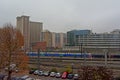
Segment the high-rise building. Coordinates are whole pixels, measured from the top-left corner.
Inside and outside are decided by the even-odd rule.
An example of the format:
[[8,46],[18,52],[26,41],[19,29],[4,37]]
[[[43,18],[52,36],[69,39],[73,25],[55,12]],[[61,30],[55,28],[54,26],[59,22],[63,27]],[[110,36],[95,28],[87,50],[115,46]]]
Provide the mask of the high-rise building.
[[37,43],[35,42],[40,42],[40,35],[43,29],[43,23],[39,22],[30,22],[30,44]]
[[22,17],[17,17],[17,29],[20,30],[20,31],[24,37],[24,49],[28,49],[30,45],[30,33],[29,20],[29,16],[20,16]]
[[24,37],[24,50],[30,50],[31,48],[33,43],[40,42],[40,36],[43,29],[43,24],[40,22],[32,22],[29,20],[29,16],[19,16],[21,17],[17,17],[17,29],[21,31],[21,32]]

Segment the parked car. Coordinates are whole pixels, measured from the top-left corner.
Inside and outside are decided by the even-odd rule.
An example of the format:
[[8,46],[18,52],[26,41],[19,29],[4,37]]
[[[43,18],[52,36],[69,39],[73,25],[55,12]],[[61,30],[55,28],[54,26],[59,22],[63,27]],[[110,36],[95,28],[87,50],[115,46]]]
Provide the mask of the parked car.
[[79,75],[78,74],[74,74],[73,80],[74,78],[74,80],[78,80],[79,79]]
[[62,77],[61,76],[61,74],[60,73],[56,73],[55,77],[58,78]]
[[38,75],[41,76],[45,75],[44,74],[44,72],[43,71],[39,71]]
[[35,70],[31,70],[30,69],[29,74],[33,74]]
[[50,74],[50,72],[49,71],[45,71],[44,74],[44,76],[49,76]]
[[50,75],[50,77],[55,77],[56,73],[55,72],[51,72]]
[[2,74],[0,74],[0,80],[3,80],[4,79],[6,75]]
[[35,70],[34,73],[34,75],[38,75],[39,74],[39,70]]
[[74,76],[74,74],[68,74],[67,77],[68,79],[72,79]]
[[68,72],[63,72],[61,79],[62,77],[62,79],[66,79],[68,74]]

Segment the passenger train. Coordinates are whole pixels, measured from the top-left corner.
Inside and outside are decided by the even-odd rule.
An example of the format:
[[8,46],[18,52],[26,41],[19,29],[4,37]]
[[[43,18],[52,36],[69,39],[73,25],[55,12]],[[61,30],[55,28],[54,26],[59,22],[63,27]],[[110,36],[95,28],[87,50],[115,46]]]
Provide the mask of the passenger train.
[[[71,57],[82,58],[86,57],[87,58],[105,58],[105,55],[103,54],[99,54],[85,53],[67,53],[53,52],[40,52],[40,54],[37,53],[39,52],[27,52],[27,55],[30,57],[37,57],[38,55],[44,57]],[[120,60],[120,54],[110,54],[112,55],[107,55],[108,58],[119,58]]]

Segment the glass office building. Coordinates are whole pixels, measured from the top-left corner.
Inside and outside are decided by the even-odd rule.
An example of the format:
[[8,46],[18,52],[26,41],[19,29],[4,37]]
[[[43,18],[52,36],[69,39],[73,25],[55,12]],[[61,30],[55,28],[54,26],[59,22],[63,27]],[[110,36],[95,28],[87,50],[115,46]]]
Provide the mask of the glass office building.
[[120,52],[120,30],[115,30],[109,33],[92,33],[92,31],[88,30],[75,30],[67,32],[67,48],[69,47],[70,49],[70,46],[73,50],[76,49],[74,50],[82,49],[79,47],[82,47],[83,51],[90,52],[95,52],[93,53],[99,52],[103,52],[104,50],[108,50],[110,52]]

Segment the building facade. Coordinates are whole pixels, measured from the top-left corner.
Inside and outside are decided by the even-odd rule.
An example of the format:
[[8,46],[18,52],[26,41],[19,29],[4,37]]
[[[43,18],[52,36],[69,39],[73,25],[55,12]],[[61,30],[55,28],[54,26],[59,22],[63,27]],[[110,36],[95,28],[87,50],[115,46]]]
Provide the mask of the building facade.
[[31,49],[33,43],[41,41],[40,40],[40,33],[42,32],[43,28],[43,24],[40,22],[32,22],[29,20],[29,16],[19,16],[21,17],[17,17],[17,23],[16,21],[17,25],[17,29],[20,30],[20,31],[24,37],[24,48],[23,46],[24,50],[28,50]]
[[42,51],[46,51],[47,45],[46,47],[46,42],[38,42],[34,43],[32,47],[32,51],[37,52],[38,52],[38,50]]
[[42,37],[42,41],[45,42],[46,42],[47,46],[48,49],[52,50],[64,48],[62,47],[65,45],[66,41],[66,37],[67,37],[65,33],[59,33],[51,32],[47,30],[45,30],[44,32],[43,30],[41,37]]
[[29,16],[20,16],[22,17],[17,17],[17,29],[20,30],[20,31],[24,37],[24,47],[22,48],[27,49],[28,49],[30,45],[30,29],[29,24],[30,26],[29,21]]
[[67,37],[65,33],[57,33],[53,32],[52,35],[52,47],[55,48],[63,48],[63,47],[66,43],[66,37]]
[[71,30],[73,31],[68,31],[67,34],[67,44],[68,46],[72,46],[79,45],[78,42],[76,42],[79,36],[82,35],[86,35],[91,34],[91,30]]
[[40,35],[43,29],[43,23],[39,22],[30,22],[30,44],[37,43],[35,42],[40,42]]
[[[73,50],[75,48],[76,50],[80,50],[80,52],[82,48],[82,52],[89,52],[98,53],[102,53],[106,50],[112,53],[116,53],[120,52],[120,30],[109,32],[111,33],[93,33],[89,30],[90,31],[86,30],[88,31],[84,30],[81,30],[77,31],[70,31],[72,32],[72,36],[71,34],[69,31],[67,35],[69,37],[66,39],[71,39],[71,37],[73,37],[73,40],[66,40],[68,41],[67,43],[69,48],[71,46]],[[75,42],[72,42],[73,41]]]
[[46,30],[44,30],[41,35],[42,40],[40,41],[45,42],[46,42],[47,47],[49,50],[52,46],[52,33],[50,31]]

